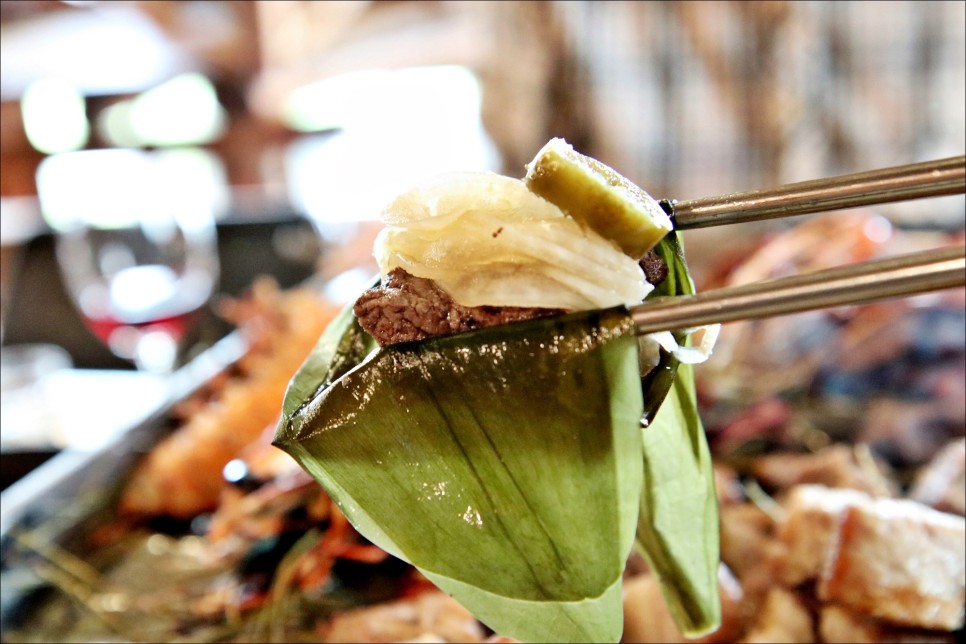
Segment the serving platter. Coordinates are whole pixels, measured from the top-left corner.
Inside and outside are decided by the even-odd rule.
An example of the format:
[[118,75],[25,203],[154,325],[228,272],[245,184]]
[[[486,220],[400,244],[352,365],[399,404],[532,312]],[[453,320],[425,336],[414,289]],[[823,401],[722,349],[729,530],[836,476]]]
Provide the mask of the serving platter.
[[41,544],[82,555],[85,541],[90,532],[113,514],[115,504],[128,475],[141,457],[171,431],[175,424],[173,409],[226,370],[245,354],[247,343],[240,331],[234,331],[217,342],[173,374],[170,399],[152,412],[142,421],[115,435],[101,447],[93,451],[64,450],[0,493],[0,613],[4,638],[28,620],[32,611],[40,604],[44,593],[50,590],[50,584],[36,573],[40,556],[35,548],[26,546],[25,538],[32,544]]

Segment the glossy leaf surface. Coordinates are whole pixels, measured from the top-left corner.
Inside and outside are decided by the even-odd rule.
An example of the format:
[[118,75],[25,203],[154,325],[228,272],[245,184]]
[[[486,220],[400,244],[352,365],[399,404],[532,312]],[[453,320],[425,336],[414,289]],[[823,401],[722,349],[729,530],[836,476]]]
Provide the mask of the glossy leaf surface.
[[618,641],[622,630],[621,575],[636,532],[642,468],[640,423],[642,400],[633,327],[625,309],[613,309],[544,319],[379,350],[321,391],[319,375],[333,372],[325,361],[339,355],[320,348],[291,383],[291,396],[310,395],[303,403],[286,400],[286,414],[276,435],[276,444],[290,453],[324,486],[362,535],[393,554],[412,563],[497,632],[526,641]]

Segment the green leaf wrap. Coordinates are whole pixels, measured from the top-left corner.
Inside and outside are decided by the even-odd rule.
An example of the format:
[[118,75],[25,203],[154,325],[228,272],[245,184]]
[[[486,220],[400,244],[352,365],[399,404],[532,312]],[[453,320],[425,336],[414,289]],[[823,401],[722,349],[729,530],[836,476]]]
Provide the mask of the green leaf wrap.
[[624,308],[542,319],[379,350],[326,388],[318,390],[319,376],[332,370],[320,363],[327,351],[316,351],[293,381],[290,391],[313,396],[300,404],[290,399],[274,440],[321,483],[361,534],[396,556],[412,563],[496,632],[526,641],[618,641],[622,631],[621,575],[636,532],[642,469],[640,420],[643,409],[633,325]]
[[[694,286],[687,268],[682,241],[676,231],[665,236],[653,250],[664,260],[668,268],[668,276],[648,296],[647,300],[694,294]],[[662,351],[660,363],[642,378],[641,384],[644,395],[644,421],[649,422],[660,407],[669,391],[677,373],[678,361],[671,355]],[[684,333],[674,333],[677,340],[682,343],[685,339]]]
[[[693,367],[683,364],[663,351],[660,364],[642,379],[644,398],[644,419],[647,424],[643,429],[644,477],[636,543],[660,581],[662,592],[677,626],[688,637],[699,637],[718,629],[721,617],[720,598],[717,577],[720,560],[718,512],[711,455],[698,411],[695,393]],[[651,297],[669,297],[694,294],[695,289],[687,269],[682,242],[676,232],[663,239],[655,249],[668,265],[669,277],[651,293]],[[687,341],[684,333],[674,333],[680,343]]]
[[288,419],[298,413],[300,409],[337,379],[356,366],[373,350],[377,347],[377,342],[359,325],[351,304],[345,306],[329,324],[299,370],[288,385],[283,401],[282,418],[279,427],[279,432],[288,423]]
[[[681,631],[693,637],[715,630],[719,622],[717,510],[710,457],[694,398],[692,370],[665,353],[657,367],[639,381],[633,330],[625,310],[585,313],[506,326],[377,351],[359,365],[376,346],[347,308],[333,321],[289,387],[275,440],[324,486],[361,534],[396,556],[410,562],[500,634],[531,641],[616,641],[621,636],[621,572],[633,540],[658,576],[671,611]],[[669,267],[669,277],[651,295],[663,297],[694,293],[679,237],[673,232],[655,248]],[[650,423],[641,433],[639,419]]]
[[649,426],[642,430],[644,451],[644,479],[636,542],[660,581],[663,595],[679,629],[690,638],[699,637],[717,629],[720,625],[721,613],[718,581],[719,555],[718,511],[713,478],[712,460],[696,405],[691,365],[679,365],[678,374],[662,406]]

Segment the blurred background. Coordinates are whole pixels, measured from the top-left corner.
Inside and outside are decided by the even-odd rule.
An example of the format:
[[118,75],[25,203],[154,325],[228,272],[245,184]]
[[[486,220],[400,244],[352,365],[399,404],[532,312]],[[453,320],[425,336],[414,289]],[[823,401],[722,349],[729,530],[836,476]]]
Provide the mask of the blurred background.
[[[211,218],[217,232],[207,273],[211,301],[245,291],[258,275],[270,275],[284,288],[316,274],[320,258],[347,253],[363,264],[371,246],[357,224],[374,220],[387,199],[423,176],[446,170],[492,170],[515,176],[550,137],[560,136],[630,177],[657,198],[695,198],[962,154],[966,143],[966,2],[442,2],[415,0],[334,2],[3,0],[0,4],[2,129],[0,191],[5,407],[24,368],[11,366],[16,346],[55,345],[39,369],[133,370],[134,363],[82,316],[59,263],[66,253],[56,247],[82,209],[102,213],[119,209],[133,222],[156,200],[178,195],[181,229]],[[708,229],[687,237],[698,286],[711,285],[752,239],[745,231]],[[897,228],[956,232],[965,225],[962,197],[884,206],[876,213]],[[163,187],[139,190],[126,157],[91,156],[92,150],[144,150],[167,174]],[[220,319],[207,313],[177,336],[182,359],[226,332]],[[22,424],[14,427],[4,407],[4,441],[25,440]],[[60,385],[82,399],[92,395],[75,380]],[[149,391],[157,379],[132,385],[131,400]],[[98,381],[93,390],[121,391],[121,383]],[[782,230],[789,221],[761,225]],[[149,292],[158,281],[133,287]]]
[[[0,505],[1,641],[318,641],[334,611],[425,586],[352,532],[318,485],[271,442],[286,384],[340,303],[352,300],[377,271],[370,255],[380,210],[393,196],[428,175],[451,170],[490,170],[517,177],[550,137],[561,137],[621,172],[656,197],[686,200],[954,156],[966,153],[966,1],[651,1],[250,1],[0,0]],[[912,591],[954,594],[949,615],[962,615],[962,583],[941,578],[961,568],[966,460],[966,292],[961,288],[897,300],[724,325],[710,360],[694,368],[700,414],[714,459],[721,520],[723,629],[706,641],[964,641],[962,623],[936,624]],[[965,242],[964,195],[687,232],[683,235],[692,276],[701,291]],[[876,576],[858,576],[827,604],[819,578],[787,582],[773,564],[783,495],[809,483],[916,501],[921,524],[892,510],[831,565],[832,544],[852,543],[812,527],[847,525],[843,514],[801,519],[815,569],[862,570],[867,553]],[[627,569],[641,585],[625,585],[625,609],[641,629],[671,624],[654,577],[632,558]],[[8,610],[50,583],[67,591],[12,622]],[[865,594],[874,607],[908,605],[918,621],[867,620]],[[926,506],[957,516],[960,541],[946,544]],[[684,641],[672,625],[648,639],[626,628],[624,641]],[[430,628],[405,612],[374,619],[372,624]],[[854,625],[850,633],[824,631],[829,614]],[[417,629],[392,641],[445,641]],[[326,641],[389,641],[350,637],[337,628]],[[931,551],[944,574],[921,573]]]

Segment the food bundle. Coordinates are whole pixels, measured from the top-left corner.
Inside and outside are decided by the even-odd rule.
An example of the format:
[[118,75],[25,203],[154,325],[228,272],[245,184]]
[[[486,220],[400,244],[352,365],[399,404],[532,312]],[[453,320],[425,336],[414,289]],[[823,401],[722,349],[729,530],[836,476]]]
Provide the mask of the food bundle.
[[[387,206],[374,250],[381,274],[357,299],[340,309],[309,286],[282,292],[265,280],[225,310],[250,340],[247,357],[181,405],[182,425],[148,454],[125,485],[116,515],[90,535],[96,554],[87,564],[36,543],[58,570],[84,570],[82,590],[74,578],[51,577],[85,609],[69,626],[56,604],[41,615],[53,639],[303,641],[952,641],[964,625],[963,421],[950,414],[931,451],[891,462],[876,450],[872,427],[850,434],[833,423],[817,423],[813,395],[847,371],[872,367],[842,350],[888,322],[869,323],[877,305],[749,327],[742,323],[723,331],[714,357],[705,365],[717,329],[687,329],[638,338],[627,308],[694,292],[681,240],[661,206],[626,178],[555,139],[539,152],[522,180],[485,173],[446,174],[415,187]],[[839,252],[871,254],[868,215],[848,215],[830,241],[813,222],[761,240],[754,250],[713,278],[722,283],[788,271],[788,261],[843,263]],[[795,332],[802,320],[828,331],[828,343],[818,346]],[[962,363],[963,342],[952,337],[942,358]],[[931,399],[951,389],[933,378]],[[893,321],[917,307],[887,311]],[[827,406],[820,417],[839,417]]]
[[[644,361],[628,308],[652,294],[671,296],[693,292],[683,253],[665,212],[650,196],[613,171],[555,139],[537,154],[524,181],[485,173],[445,175],[415,188],[388,205],[375,250],[383,278],[330,325],[289,388],[274,443],[292,455],[323,486],[360,534],[401,560],[408,562],[498,634],[531,641],[618,641],[622,632],[622,580],[627,557],[636,546],[661,579],[668,602],[682,630],[698,636],[718,627],[717,518],[710,458],[696,410],[690,371],[679,370],[673,348]],[[654,248],[651,261],[665,266],[660,284],[649,283],[641,261]]]

